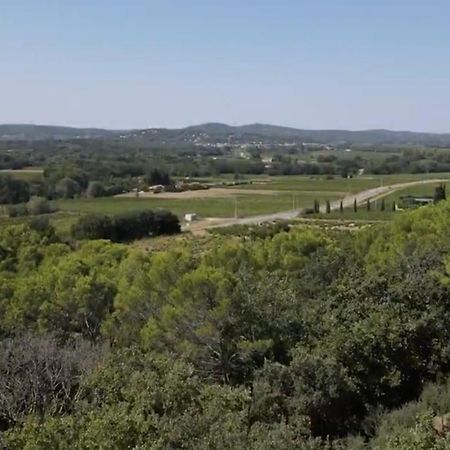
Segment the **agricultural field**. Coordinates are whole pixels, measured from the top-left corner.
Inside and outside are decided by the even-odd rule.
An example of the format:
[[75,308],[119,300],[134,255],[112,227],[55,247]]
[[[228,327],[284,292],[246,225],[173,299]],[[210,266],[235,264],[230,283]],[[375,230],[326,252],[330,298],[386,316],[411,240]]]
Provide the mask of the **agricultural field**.
[[[186,213],[195,213],[201,218],[216,218],[219,222],[226,219],[243,218],[312,208],[316,199],[323,208],[327,201],[335,201],[369,189],[400,183],[430,179],[448,179],[450,188],[450,173],[445,174],[425,174],[415,175],[408,174],[381,176],[370,175],[350,178],[323,176],[248,176],[245,180],[248,184],[179,193],[143,194],[137,199],[134,193],[127,196],[105,197],[92,199],[82,198],[55,201],[58,212],[46,215],[61,237],[69,237],[72,224],[76,222],[81,215],[89,213],[114,214],[145,209],[167,209],[178,215],[181,220]],[[381,201],[371,201],[371,210],[368,212],[365,204],[359,206],[357,213],[350,207],[345,208],[344,212],[334,211],[330,214],[307,216],[315,219],[358,220],[372,221],[377,220],[391,220],[398,212],[392,212],[392,201],[398,202],[400,196],[409,194],[420,195],[432,195],[435,184],[424,184],[394,192],[385,197],[385,211],[380,211]],[[5,207],[0,215],[0,224],[27,222],[28,218],[9,218]],[[233,177],[225,176],[206,180],[217,184],[231,182]],[[38,171],[14,171],[15,176],[36,176]],[[203,230],[216,222],[200,221],[192,228],[193,232],[197,226]]]
[[0,174],[4,174],[9,175],[15,178],[20,179],[31,182],[43,179],[43,169],[36,167],[26,168],[18,170],[0,170]]
[[[250,217],[255,215],[268,214],[295,209],[310,208],[316,199],[323,204],[328,200],[337,200],[351,194],[380,186],[432,178],[450,179],[450,174],[429,174],[427,175],[391,175],[382,177],[366,176],[347,179],[339,177],[332,178],[303,176],[255,177],[249,178],[251,184],[234,187],[219,189],[216,195],[211,195],[212,190],[196,191],[194,196],[187,193],[171,194],[149,194],[143,198],[127,197],[122,196],[110,198],[61,200],[56,203],[61,210],[72,214],[94,212],[108,214],[113,214],[133,210],[148,208],[152,209],[159,208],[169,209],[181,217],[186,213],[196,213],[202,217]],[[434,187],[426,185],[426,192],[432,191]],[[224,195],[225,189],[231,195]],[[415,191],[420,192],[420,188]]]

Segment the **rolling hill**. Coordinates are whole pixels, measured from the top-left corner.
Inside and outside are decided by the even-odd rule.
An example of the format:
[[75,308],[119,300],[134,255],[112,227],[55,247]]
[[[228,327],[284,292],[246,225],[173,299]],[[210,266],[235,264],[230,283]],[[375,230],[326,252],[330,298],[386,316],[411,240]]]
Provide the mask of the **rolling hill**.
[[230,142],[238,143],[261,142],[268,144],[272,143],[309,142],[334,145],[362,145],[366,144],[415,145],[450,147],[450,133],[444,134],[412,132],[408,131],[372,130],[355,131],[343,130],[309,130],[264,124],[254,124],[239,126],[231,126],[219,123],[209,123],[178,129],[154,128],[138,130],[109,130],[94,128],[76,128],[56,126],[28,125],[24,124],[6,125],[0,125],[0,140],[34,140],[53,139],[57,140],[78,139],[111,139],[118,138],[133,141],[143,142],[153,145],[165,144],[178,145],[197,143],[207,143]]

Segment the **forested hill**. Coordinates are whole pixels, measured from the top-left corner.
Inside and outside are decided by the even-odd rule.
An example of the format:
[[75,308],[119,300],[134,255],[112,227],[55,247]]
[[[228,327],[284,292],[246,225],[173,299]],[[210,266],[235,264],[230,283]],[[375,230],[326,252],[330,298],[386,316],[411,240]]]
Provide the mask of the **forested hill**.
[[120,132],[116,131],[112,131],[103,129],[89,128],[76,128],[59,126],[43,125],[15,124],[8,124],[4,125],[0,125],[0,139],[7,140],[35,140],[58,139],[94,138],[105,138],[112,137]]
[[239,126],[231,126],[219,123],[210,123],[178,129],[152,128],[137,130],[110,130],[91,128],[78,128],[19,124],[15,125],[0,125],[0,140],[32,140],[55,139],[98,138],[106,139],[115,138],[127,140],[135,140],[152,144],[164,144],[183,145],[187,144],[240,143],[260,142],[267,143],[316,143],[336,145],[367,144],[385,144],[437,146],[450,147],[450,134],[421,133],[405,131],[375,130],[352,131],[344,130],[309,130],[262,124],[255,124]]

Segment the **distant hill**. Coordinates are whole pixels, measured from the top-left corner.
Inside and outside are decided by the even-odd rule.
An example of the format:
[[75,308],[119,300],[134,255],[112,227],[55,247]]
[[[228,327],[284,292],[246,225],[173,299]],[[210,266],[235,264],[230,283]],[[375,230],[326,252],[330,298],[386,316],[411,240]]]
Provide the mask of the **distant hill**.
[[83,138],[100,139],[118,138],[142,142],[153,145],[164,144],[177,145],[228,142],[238,143],[261,142],[266,144],[275,143],[303,142],[336,145],[362,145],[367,144],[416,145],[450,147],[450,134],[422,133],[405,131],[375,130],[354,131],[342,130],[307,130],[264,124],[254,124],[239,126],[231,126],[219,123],[209,123],[178,129],[153,128],[138,130],[110,130],[91,128],[77,128],[54,126],[26,125],[21,124],[13,125],[0,125],[0,139],[7,140],[79,139]]
[[36,125],[20,124],[8,124],[6,125],[0,125],[0,139],[21,140],[65,139],[88,138],[106,138],[114,136],[117,132],[102,129],[88,128],[77,128],[57,126]]

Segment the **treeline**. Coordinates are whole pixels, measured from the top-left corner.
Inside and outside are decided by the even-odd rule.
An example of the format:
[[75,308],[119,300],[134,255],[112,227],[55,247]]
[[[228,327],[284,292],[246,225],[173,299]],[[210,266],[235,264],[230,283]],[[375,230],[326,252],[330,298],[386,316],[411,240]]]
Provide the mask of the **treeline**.
[[144,211],[134,211],[110,216],[98,214],[88,214],[80,218],[71,228],[71,234],[74,239],[83,240],[107,239],[116,242],[125,242],[152,236],[176,234],[180,232],[180,225],[178,217],[169,211],[159,210],[156,211],[146,210]]
[[236,230],[241,237],[218,235],[207,240],[178,242],[165,251],[146,253],[131,246],[94,240],[70,244],[59,242],[51,228],[32,225],[0,227],[0,430],[6,449],[174,448],[213,449],[406,450],[413,448],[440,450],[449,447],[449,438],[433,430],[433,418],[450,412],[450,398],[447,380],[450,370],[450,243],[448,233],[450,202],[442,202],[397,217],[392,223],[371,226],[357,232],[325,231],[298,226],[288,229],[271,227],[248,238],[242,229]]

